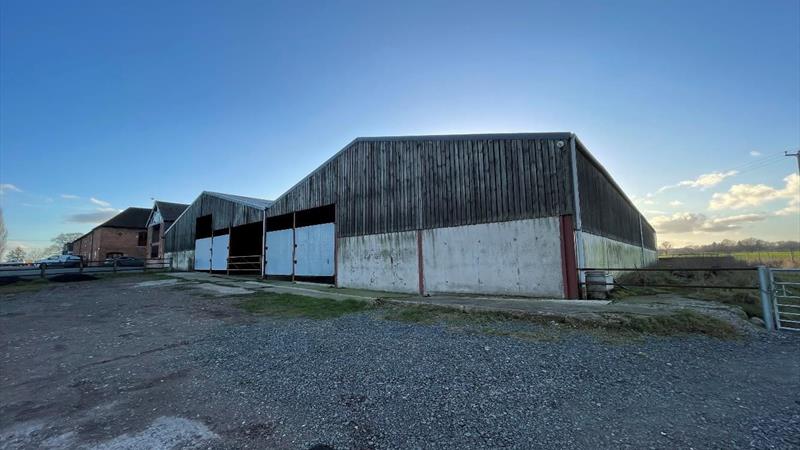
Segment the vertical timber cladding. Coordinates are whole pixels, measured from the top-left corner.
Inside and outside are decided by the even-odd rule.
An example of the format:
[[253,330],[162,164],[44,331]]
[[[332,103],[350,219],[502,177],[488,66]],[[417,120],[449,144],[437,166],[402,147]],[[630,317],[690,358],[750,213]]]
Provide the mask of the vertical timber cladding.
[[586,257],[585,265],[589,267],[641,267],[655,262],[656,234],[653,228],[614,182],[608,174],[578,141],[577,165],[584,250]]
[[[271,202],[265,200],[204,191],[189,205],[164,234],[165,252],[174,255],[190,254],[195,263],[191,265],[199,270],[226,270],[228,257],[241,256],[252,257],[254,267],[258,267],[261,251],[260,239],[264,210]],[[198,233],[198,218],[203,221],[202,232]],[[217,240],[208,244],[198,242],[206,238]],[[212,249],[216,255],[213,267],[211,267]],[[197,254],[198,249],[203,253]]]
[[[571,135],[567,133],[377,138],[358,138],[278,199],[267,212],[267,221],[311,208],[335,204],[335,233],[338,247],[336,277],[341,286],[370,285],[390,289],[417,290],[419,276],[430,277],[430,286],[453,286],[445,274],[436,272],[452,268],[444,254],[417,255],[423,247],[443,252],[460,241],[490,251],[492,243],[458,235],[426,233],[424,239],[448,238],[452,243],[417,245],[416,240],[399,239],[407,232],[556,217],[573,212],[568,144]],[[466,228],[463,233],[492,233],[493,227]],[[517,236],[506,236],[512,243],[516,238],[536,240],[536,235],[526,232]],[[561,266],[551,268],[540,267],[542,271],[554,270],[553,276],[561,280]],[[395,273],[397,280],[382,280],[374,275],[380,273],[390,278]],[[545,227],[557,236],[559,232],[557,220],[554,226]],[[424,274],[418,275],[418,261],[425,263]],[[481,265],[493,265],[491,258],[484,258]],[[398,267],[398,260],[414,267]],[[556,259],[560,260],[560,250],[555,246]]]
[[543,134],[436,136],[384,138],[358,138],[314,172],[276,200],[267,212],[268,221],[273,217],[327,205],[335,205],[336,237],[356,236],[543,217],[553,217],[572,213],[568,147],[569,133],[541,133]]

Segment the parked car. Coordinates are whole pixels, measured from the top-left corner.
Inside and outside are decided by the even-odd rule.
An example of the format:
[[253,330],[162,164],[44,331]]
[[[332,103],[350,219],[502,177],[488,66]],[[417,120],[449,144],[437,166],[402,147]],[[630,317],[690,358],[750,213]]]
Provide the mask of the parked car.
[[34,266],[44,269],[55,267],[63,267],[67,268],[74,267],[79,267],[81,263],[81,259],[79,256],[71,255],[54,255],[47,258],[34,261]]
[[107,266],[114,266],[115,262],[117,267],[144,267],[144,261],[140,259],[128,256],[117,256],[119,257],[106,258],[104,265]]

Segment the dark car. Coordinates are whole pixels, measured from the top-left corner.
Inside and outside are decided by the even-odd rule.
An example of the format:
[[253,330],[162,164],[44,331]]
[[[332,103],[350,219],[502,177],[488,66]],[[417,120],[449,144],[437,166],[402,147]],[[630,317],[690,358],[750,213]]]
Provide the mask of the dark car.
[[104,263],[105,266],[114,266],[116,261],[116,267],[144,267],[144,261],[140,259],[128,256],[118,256],[120,257],[107,258]]

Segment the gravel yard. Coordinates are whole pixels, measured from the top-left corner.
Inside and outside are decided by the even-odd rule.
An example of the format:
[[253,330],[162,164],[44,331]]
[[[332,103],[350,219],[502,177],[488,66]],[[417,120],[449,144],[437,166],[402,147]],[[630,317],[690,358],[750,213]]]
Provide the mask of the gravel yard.
[[104,280],[52,284],[39,290],[0,295],[0,448],[278,448],[306,449],[321,443],[334,448],[752,448],[800,448],[800,335],[755,333],[732,341],[697,336],[634,336],[517,322],[416,324],[385,319],[386,307],[320,320],[254,315],[235,306],[242,297],[203,294],[184,282],[137,284],[153,277],[127,276]]

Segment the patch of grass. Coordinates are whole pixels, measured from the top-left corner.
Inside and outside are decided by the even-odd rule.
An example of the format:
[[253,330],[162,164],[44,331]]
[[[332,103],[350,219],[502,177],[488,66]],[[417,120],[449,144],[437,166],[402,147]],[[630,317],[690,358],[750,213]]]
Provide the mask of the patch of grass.
[[645,316],[637,316],[631,315],[623,316],[617,321],[610,322],[603,327],[609,330],[647,334],[664,335],[687,334],[701,334],[722,339],[737,338],[740,334],[731,323],[716,318],[690,311],[680,311],[669,315]]
[[309,297],[294,294],[263,292],[259,292],[246,298],[236,305],[249,313],[281,317],[303,317],[315,319],[329,319],[339,317],[343,315],[365,311],[373,307],[371,303],[358,300],[339,300]]
[[644,296],[662,294],[670,294],[698,300],[714,301],[742,308],[748,317],[762,317],[759,295],[757,289],[738,289],[712,288],[700,289],[688,287],[680,287],[660,288],[625,286],[638,284],[685,285],[732,286],[757,288],[758,284],[757,272],[753,271],[736,271],[710,270],[701,272],[673,270],[661,272],[633,272],[624,274],[616,280],[622,287],[611,292],[610,299],[615,300],[624,300],[633,296]]
[[512,322],[545,325],[557,325],[562,326],[561,330],[576,330],[592,332],[602,332],[603,338],[610,341],[636,341],[643,335],[663,335],[700,334],[723,339],[738,337],[739,333],[733,325],[723,320],[690,311],[681,311],[676,313],[656,316],[644,316],[628,314],[618,314],[600,319],[594,318],[581,318],[570,316],[540,316],[520,315],[503,312],[486,312],[462,311],[450,308],[430,306],[394,306],[387,308],[384,319],[419,324],[442,324],[453,327],[478,327],[478,331],[486,334],[512,337],[537,341],[556,340],[560,337],[555,330],[507,331],[497,325]]
[[38,291],[53,286],[47,279],[35,278],[37,279],[17,279],[7,284],[0,285],[0,295],[9,295],[13,294]]
[[502,321],[513,320],[515,316],[509,313],[488,311],[462,311],[451,308],[438,306],[420,305],[412,305],[406,306],[394,305],[386,308],[386,311],[383,315],[384,319],[409,323],[433,324],[442,323],[446,323],[451,325],[488,323]]

